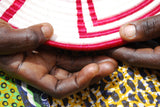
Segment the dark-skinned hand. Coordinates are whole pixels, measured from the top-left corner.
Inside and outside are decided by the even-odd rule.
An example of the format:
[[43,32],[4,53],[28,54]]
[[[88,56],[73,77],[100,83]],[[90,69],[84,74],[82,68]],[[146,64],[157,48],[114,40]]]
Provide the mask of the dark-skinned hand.
[[116,48],[112,49],[106,53],[108,54],[108,55],[116,59],[127,63],[128,64],[140,67],[151,68],[156,69],[160,69],[160,15],[156,15],[158,16],[155,16],[132,22],[126,24],[122,26],[120,30],[120,34],[123,40],[127,42],[129,42],[124,46],[123,46]]
[[0,20],[0,38],[1,36],[0,43],[0,69],[4,70],[8,74],[15,78],[19,79],[26,82],[32,86],[56,98],[61,98],[71,94],[79,91],[98,81],[104,77],[110,74],[114,71],[117,66],[117,62],[113,59],[106,56],[98,56],[91,54],[92,55],[86,54],[82,55],[77,52],[66,51],[43,45],[44,46],[39,46],[50,38],[53,33],[52,25],[45,23],[41,24],[32,26],[25,29],[16,29],[12,28],[9,24],[2,20]]

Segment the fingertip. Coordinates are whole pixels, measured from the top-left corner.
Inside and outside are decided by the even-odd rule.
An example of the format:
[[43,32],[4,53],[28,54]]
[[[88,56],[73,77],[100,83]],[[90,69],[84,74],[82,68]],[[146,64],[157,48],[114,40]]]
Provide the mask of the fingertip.
[[116,68],[118,65],[117,61],[112,58],[105,56],[99,56],[97,57],[96,57],[94,61],[99,64],[104,62],[107,63],[105,62],[109,62],[113,63],[113,64]]
[[124,41],[131,42],[135,41],[136,35],[136,26],[133,24],[129,24],[131,23],[127,24],[126,24],[122,26],[121,27],[119,32],[121,37]]
[[54,30],[53,32],[53,28],[51,24],[47,23],[43,23],[41,29],[43,33],[45,38],[48,39],[50,39],[52,37]]
[[154,39],[160,36],[159,34],[160,30],[159,28],[160,24],[159,19],[160,19],[160,15],[154,15],[156,16],[149,17],[139,20],[127,23],[127,24],[121,26],[120,31],[119,30],[120,35],[124,41],[131,42],[136,42],[145,41],[149,40]]
[[84,87],[90,84],[91,80],[99,73],[99,68],[98,64],[94,63],[90,64],[84,67],[78,74],[77,79],[77,83],[79,87]]
[[85,74],[86,75],[90,76],[91,78],[95,76],[99,71],[99,69],[98,64],[94,63],[93,63],[91,64],[90,64],[83,68],[82,70]]
[[113,62],[108,61],[106,62],[99,63],[99,71],[97,75],[92,79],[91,84],[95,83],[107,76],[113,73],[114,72],[116,67],[115,68],[115,64],[111,63]]
[[100,75],[104,77],[109,75],[110,74],[114,72],[117,67],[118,66],[113,63],[109,61],[108,62],[104,62],[99,64],[99,69]]

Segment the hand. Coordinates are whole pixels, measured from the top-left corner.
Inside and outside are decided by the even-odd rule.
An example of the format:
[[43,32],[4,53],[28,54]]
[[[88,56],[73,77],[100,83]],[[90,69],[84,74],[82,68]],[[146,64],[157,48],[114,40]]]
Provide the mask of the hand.
[[[47,46],[41,46],[35,49],[41,42],[45,41],[44,37],[48,37],[53,32],[47,31],[51,33],[42,33],[41,28],[42,24],[23,29],[16,30],[10,27],[7,23],[3,22],[0,28],[0,34],[7,42],[0,41],[0,44],[4,43],[4,48],[2,47],[0,48],[5,49],[1,52],[0,59],[0,68],[13,77],[21,80],[26,82],[32,86],[42,91],[43,91],[56,98],[61,98],[76,92],[87,87],[88,86],[98,81],[104,77],[110,74],[114,71],[117,66],[117,62],[113,59],[105,56],[101,56],[97,57],[92,54],[86,55],[87,53],[82,55],[77,52],[70,52],[62,50]],[[11,48],[5,44],[16,44],[16,42],[9,38],[4,38],[3,32],[7,30],[7,36],[13,38],[15,37],[18,42],[19,46]],[[28,51],[21,52],[21,48],[23,50],[24,46]],[[30,39],[30,37],[37,38],[35,39]],[[33,48],[37,51],[32,51]],[[27,42],[30,45],[26,45]],[[27,37],[27,41],[25,41],[26,39]],[[24,42],[20,41],[24,40]]]
[[123,25],[120,30],[120,34],[123,40],[128,42],[128,44],[124,46],[112,49],[109,51],[108,52],[109,56],[110,56],[121,61],[128,63],[128,64],[140,67],[151,68],[156,69],[160,69],[160,15],[156,15],[158,16],[155,16],[140,20]]
[[8,23],[0,19],[0,55],[4,55],[9,54],[21,52],[34,49],[38,47],[39,45],[43,43],[52,36],[53,32],[53,29],[51,25],[47,23],[39,24],[40,25],[35,25],[25,29],[15,29],[11,27]]
[[79,54],[78,53],[74,55],[70,53],[71,54],[68,54],[64,51],[58,51],[58,49],[48,47],[39,47],[41,48],[37,49],[38,53],[28,52],[12,55],[10,55],[0,56],[0,68],[1,68],[6,71],[6,73],[11,75],[11,76],[24,81],[36,88],[47,93],[52,96],[56,98],[61,98],[71,94],[77,92],[98,81],[104,77],[110,74],[114,71],[117,66],[117,62],[109,57],[103,56],[95,57],[97,56],[79,56]]

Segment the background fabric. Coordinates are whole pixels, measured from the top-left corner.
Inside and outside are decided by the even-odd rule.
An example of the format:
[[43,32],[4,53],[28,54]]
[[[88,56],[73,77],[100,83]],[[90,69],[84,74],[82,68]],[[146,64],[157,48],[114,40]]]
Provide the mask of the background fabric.
[[146,69],[129,67],[128,65],[124,64],[119,64],[119,66],[117,70],[110,75],[106,77],[102,80],[95,84],[81,91],[80,92],[62,99],[55,99],[40,91],[30,86],[25,83],[18,80],[13,79],[7,75],[2,71],[0,71],[0,83],[1,87],[0,94],[0,106],[8,105],[8,107],[12,106],[15,107],[70,107],[123,107],[142,107],[146,106],[155,107],[159,107],[160,105],[160,76],[159,71],[155,70]]
[[16,86],[15,79],[12,78],[7,75],[1,70],[0,71],[0,107],[5,107],[3,106],[12,107],[24,107],[23,100],[22,102],[21,96]]

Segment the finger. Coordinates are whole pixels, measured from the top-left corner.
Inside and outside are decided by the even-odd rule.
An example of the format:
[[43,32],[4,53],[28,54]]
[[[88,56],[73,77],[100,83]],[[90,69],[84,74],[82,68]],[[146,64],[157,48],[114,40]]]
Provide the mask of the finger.
[[108,55],[111,57],[115,58],[116,59],[124,62],[131,65],[132,66],[143,67],[147,68],[160,69],[160,47],[157,47],[153,49],[151,48],[145,48],[135,49],[127,47],[121,47],[119,48],[111,50],[113,51],[108,51]]
[[[98,63],[108,61],[110,61],[116,65],[118,63],[113,59],[105,56],[99,55],[94,55],[91,53],[82,53],[78,54],[78,52],[76,55],[72,55],[72,53],[67,55],[67,54],[64,53],[64,52],[60,52],[65,54],[60,54],[62,55],[58,54],[57,57],[57,65],[62,68],[66,69],[66,70],[74,72],[79,70],[85,66],[86,65],[90,63]],[[101,57],[98,57],[99,56]]]
[[[96,75],[91,81],[90,84],[93,84],[97,82],[110,74],[114,71],[117,67],[118,66],[117,61],[116,61],[113,59],[106,56],[100,56],[96,57],[93,57],[94,61],[92,63],[94,62],[97,63],[98,67],[99,67],[99,71]],[[58,79],[65,79],[71,76],[72,74],[65,70],[60,68],[55,68],[54,71],[51,72],[52,76],[53,75]]]
[[117,61],[116,61],[113,59],[109,57],[105,56],[96,56],[98,57],[94,57],[94,62],[95,62],[99,65],[99,69],[100,67],[98,74],[93,78],[95,79],[93,79],[91,84],[95,83],[107,76],[113,72],[117,67],[118,66]]
[[[97,82],[96,80],[102,79],[102,74],[106,76],[107,75],[111,73],[115,70],[115,65],[112,63],[106,62],[102,62],[99,64],[93,63],[86,66],[81,70],[78,72],[77,72],[72,75],[68,73],[68,75],[67,72],[65,71],[58,71],[64,74],[68,76],[68,78],[67,78],[64,76],[66,79],[62,80],[60,80],[58,84],[57,83],[56,94],[59,97],[64,97],[77,92],[87,87],[91,84],[93,84],[93,80]],[[61,75],[60,78],[62,77]]]
[[80,71],[75,73],[66,79],[59,81],[58,85],[57,83],[56,91],[55,95],[58,97],[64,97],[70,95],[79,91],[87,87],[88,85],[89,87],[90,82],[98,72],[99,70],[99,68],[97,64],[93,63],[91,64],[90,64],[86,66],[81,70]]
[[131,22],[122,26],[120,30],[120,34],[123,40],[130,42],[145,41],[150,40],[154,38],[160,37],[160,15],[156,15],[158,16],[154,16],[140,20],[133,22]]
[[72,73],[68,72],[68,71],[61,68],[55,67],[50,71],[50,74],[57,78],[59,80],[61,80],[66,79],[72,75]]
[[71,54],[73,53],[67,54],[69,53],[60,52],[64,54],[59,55],[61,54],[58,54],[57,57],[57,65],[60,67],[72,72],[78,71],[86,65],[90,63],[94,62],[93,59],[93,57],[91,56],[79,56],[78,54],[74,56],[74,55]]
[[107,56],[96,56],[94,57],[93,58],[93,62],[94,62],[99,64],[108,62],[113,64],[115,68],[116,67],[118,66],[117,61],[112,58],[111,58]]
[[11,27],[8,23],[2,20],[0,20],[0,38],[1,36],[0,43],[0,51],[1,49],[0,55],[8,54],[30,50],[34,49],[39,46],[39,45],[43,43],[52,36],[53,30],[52,26],[50,24],[46,23],[36,25],[23,29],[15,29]]
[[[94,58],[96,60],[93,62],[97,63],[97,64],[99,67],[99,71],[96,76],[92,79],[92,84],[99,81],[100,80],[106,76],[107,76],[113,72],[117,66],[118,65],[116,61],[113,59],[105,56],[102,56]],[[71,74],[73,73],[69,73],[72,71],[69,71],[69,72],[63,69],[55,67],[51,72],[50,74],[55,76],[56,78],[60,80],[65,79],[73,75]]]
[[91,84],[93,84],[99,81],[110,74],[114,72],[114,71],[117,67],[117,62],[115,65],[113,62],[107,61],[105,62],[103,62],[98,64],[99,66],[99,71],[97,75],[92,79]]

